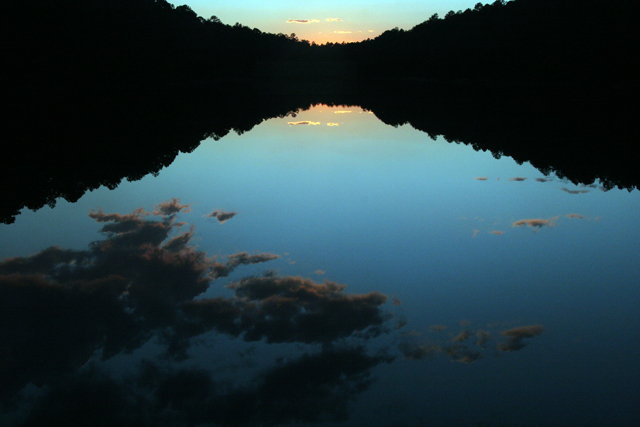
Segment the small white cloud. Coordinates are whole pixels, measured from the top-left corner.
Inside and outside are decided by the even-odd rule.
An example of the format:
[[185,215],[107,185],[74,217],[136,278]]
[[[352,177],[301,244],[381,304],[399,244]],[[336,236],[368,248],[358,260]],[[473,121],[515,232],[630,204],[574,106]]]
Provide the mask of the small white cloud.
[[300,19],[290,19],[285,22],[289,23],[302,24],[307,24],[320,22],[319,20],[315,19],[307,20],[309,19],[298,20]]

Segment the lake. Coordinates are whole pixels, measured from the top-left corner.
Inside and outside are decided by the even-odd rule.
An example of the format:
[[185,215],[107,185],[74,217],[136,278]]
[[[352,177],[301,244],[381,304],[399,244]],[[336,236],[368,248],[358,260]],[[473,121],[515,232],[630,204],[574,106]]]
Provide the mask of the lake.
[[267,119],[248,132],[206,139],[192,152],[179,154],[169,166],[139,180],[88,192],[73,204],[60,199],[54,207],[22,211],[13,224],[0,224],[1,331],[2,418],[7,425],[190,425],[447,426],[635,426],[640,420],[640,223],[640,192],[606,187],[601,181],[580,185],[522,162],[423,133],[409,125],[389,126],[358,105],[316,105],[292,115]]

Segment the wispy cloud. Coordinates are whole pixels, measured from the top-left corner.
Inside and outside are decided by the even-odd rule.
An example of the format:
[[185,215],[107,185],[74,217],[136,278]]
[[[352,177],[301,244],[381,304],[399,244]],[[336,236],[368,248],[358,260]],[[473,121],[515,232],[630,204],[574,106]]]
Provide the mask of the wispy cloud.
[[351,31],[334,31],[335,34],[350,34],[353,32]]
[[350,110],[337,110],[332,113],[337,114],[345,114],[352,113],[352,111]]
[[332,22],[338,21],[342,21],[342,19],[338,18],[327,18],[326,21],[334,21]]
[[541,334],[544,329],[541,325],[533,325],[529,326],[523,326],[507,330],[500,333],[507,338],[507,341],[498,345],[498,350],[511,352],[512,351],[516,351],[521,349],[526,345],[521,341],[525,338],[532,338]]
[[475,177],[475,179],[480,181],[484,181],[488,180],[488,177]]
[[213,212],[209,214],[204,216],[204,217],[211,218],[216,218],[221,224],[224,223],[238,214],[235,212],[226,212],[222,210],[214,210]]
[[320,122],[306,121],[299,121],[295,122],[287,122],[287,124],[291,126],[302,125],[320,125]]
[[286,21],[286,23],[303,24],[308,24],[321,22],[317,19],[290,19]]
[[528,178],[524,177],[512,177],[514,178],[510,178],[509,181],[521,182],[526,180]]
[[337,123],[333,123],[329,122],[328,124],[327,122],[327,126],[338,126],[341,124]]
[[587,193],[590,191],[588,190],[570,190],[564,187],[560,189],[561,190],[570,194],[580,194]]
[[547,219],[526,219],[517,221],[513,223],[513,227],[525,227],[540,228],[548,226],[550,227],[555,225],[555,223],[558,217]]

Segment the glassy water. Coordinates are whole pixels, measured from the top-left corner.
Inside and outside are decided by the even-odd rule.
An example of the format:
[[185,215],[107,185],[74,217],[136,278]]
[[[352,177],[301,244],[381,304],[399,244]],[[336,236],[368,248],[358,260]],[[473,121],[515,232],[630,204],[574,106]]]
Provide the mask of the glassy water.
[[640,192],[577,185],[541,173],[533,167],[429,136],[408,126],[390,127],[357,106],[315,106],[294,116],[268,120],[247,133],[204,142],[193,153],[182,154],[156,177],[123,183],[115,190],[97,189],[73,204],[60,201],[56,207],[23,212],[12,225],[0,225],[3,330],[2,361],[4,419],[9,424],[46,425],[90,420],[92,424],[177,425],[506,426],[634,426],[640,419],[640,335],[639,328]]

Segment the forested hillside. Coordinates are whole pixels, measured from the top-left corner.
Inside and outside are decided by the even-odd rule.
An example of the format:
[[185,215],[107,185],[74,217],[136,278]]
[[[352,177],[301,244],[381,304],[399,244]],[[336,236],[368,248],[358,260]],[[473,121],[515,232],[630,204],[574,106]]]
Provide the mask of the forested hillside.
[[630,0],[515,0],[511,1],[497,0],[491,4],[477,3],[474,8],[463,11],[450,11],[443,18],[436,14],[408,31],[397,29],[389,30],[375,39],[348,46],[349,55],[358,61],[362,73],[368,76],[391,78],[406,77],[417,78],[510,81],[587,81],[609,79],[635,81],[638,71],[637,43],[639,38],[637,24],[639,2]]
[[175,6],[164,0],[31,0],[2,5],[2,25],[5,36],[4,54],[10,65],[4,72],[21,81],[66,80],[76,83],[96,80],[126,82],[203,80],[263,76],[265,68],[277,73],[278,67],[264,67],[265,63],[301,63],[304,67],[296,66],[296,78],[305,79],[304,70],[313,71],[314,61],[339,61],[347,58],[355,64],[361,78],[453,79],[507,81],[584,81],[610,79],[635,81],[638,61],[635,51],[638,40],[636,21],[640,8],[635,0],[498,0],[490,4],[478,3],[472,10],[452,11],[441,17],[436,14],[410,30],[392,29],[375,38],[358,43],[317,45],[291,35],[266,33],[239,24],[227,25],[214,16],[208,18],[200,17],[187,6]]

